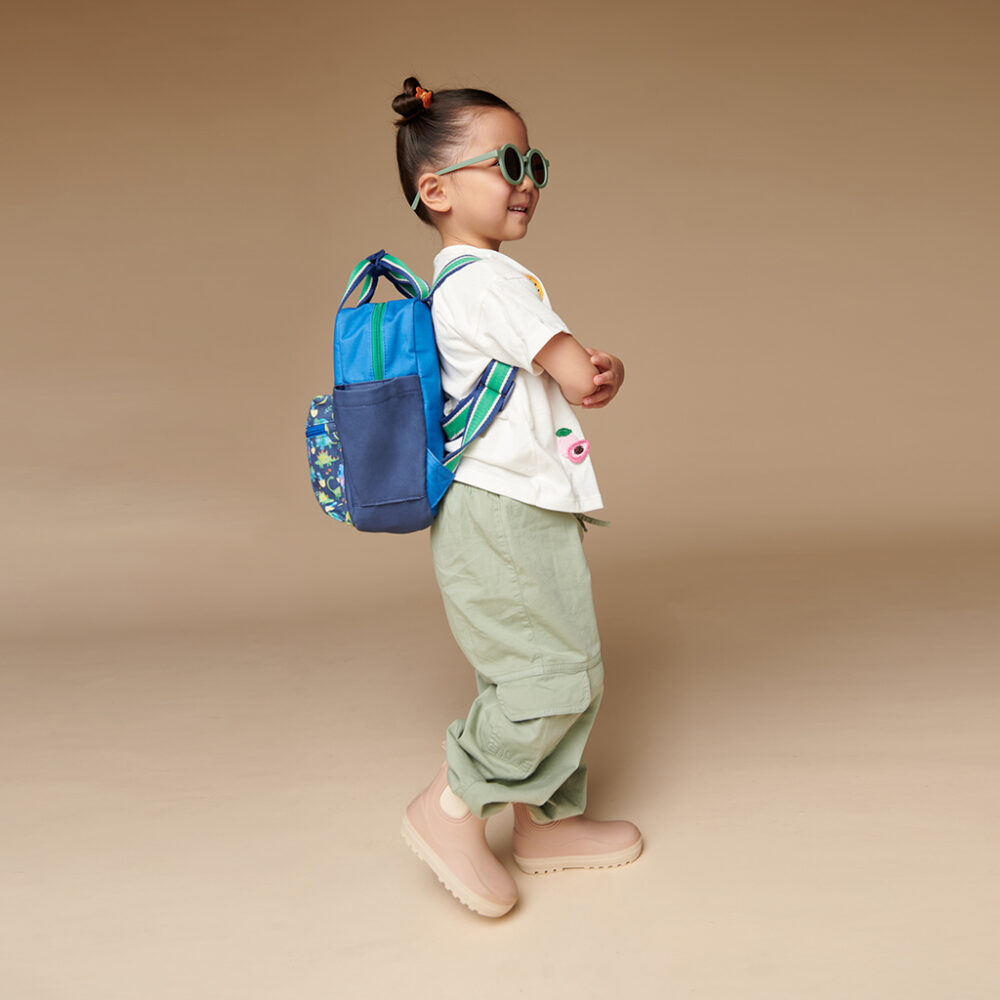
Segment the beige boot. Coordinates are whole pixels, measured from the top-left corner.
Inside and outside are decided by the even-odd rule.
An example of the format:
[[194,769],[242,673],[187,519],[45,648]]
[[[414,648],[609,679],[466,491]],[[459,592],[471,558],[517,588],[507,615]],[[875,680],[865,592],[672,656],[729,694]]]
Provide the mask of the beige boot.
[[582,816],[577,816],[542,824],[533,819],[527,807],[522,804],[514,804],[513,852],[515,861],[523,871],[534,874],[572,868],[601,868],[622,866],[636,859],[642,851],[643,843],[640,832],[635,825],[627,821],[595,821]]
[[499,917],[508,912],[517,902],[517,889],[512,877],[491,851],[485,837],[485,820],[477,817],[467,810],[458,818],[448,814],[442,807],[442,796],[448,791],[446,762],[432,783],[412,801],[405,811],[402,827],[403,837],[420,859],[427,863],[447,889],[464,905],[486,917]]

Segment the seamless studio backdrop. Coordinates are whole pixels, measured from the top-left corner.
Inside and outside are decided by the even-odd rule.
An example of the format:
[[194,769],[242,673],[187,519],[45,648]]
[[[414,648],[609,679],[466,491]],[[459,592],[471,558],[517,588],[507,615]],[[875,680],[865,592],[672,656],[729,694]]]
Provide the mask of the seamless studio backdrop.
[[[997,11],[986,2],[555,2],[520,8],[237,2],[42,2],[8,13],[3,37],[3,423],[2,746],[2,993],[25,1000],[205,997],[460,996],[448,983],[478,982],[481,997],[510,996],[509,962],[523,996],[675,993],[703,997],[992,998],[986,930],[1000,917],[995,850],[1000,471],[998,467]],[[587,535],[610,685],[590,750],[594,815],[628,814],[645,830],[648,853],[628,870],[520,880],[522,903],[497,926],[463,911],[406,852],[397,837],[400,810],[436,768],[442,729],[465,709],[473,681],[447,633],[425,536],[367,537],[326,520],[310,494],[303,431],[309,398],[329,389],[332,321],[347,274],[359,258],[384,246],[429,277],[436,236],[409,214],[396,178],[390,100],[409,73],[431,88],[473,85],[498,92],[521,112],[553,171],[526,241],[503,248],[539,274],[578,339],[624,358],[628,381],[612,407],[583,419],[613,527]],[[502,854],[510,834],[500,819],[490,832]]]

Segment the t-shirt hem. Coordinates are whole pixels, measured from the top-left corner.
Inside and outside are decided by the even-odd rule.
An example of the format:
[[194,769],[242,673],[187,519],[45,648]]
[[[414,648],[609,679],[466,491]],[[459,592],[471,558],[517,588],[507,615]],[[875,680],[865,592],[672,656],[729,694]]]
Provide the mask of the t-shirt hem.
[[456,481],[544,509],[568,513],[585,513],[603,509],[603,500],[599,492],[592,493],[581,496],[571,495],[554,496],[532,488],[533,484],[512,482],[509,473],[498,472],[495,476],[486,468],[466,468],[469,463],[463,462],[455,476]]

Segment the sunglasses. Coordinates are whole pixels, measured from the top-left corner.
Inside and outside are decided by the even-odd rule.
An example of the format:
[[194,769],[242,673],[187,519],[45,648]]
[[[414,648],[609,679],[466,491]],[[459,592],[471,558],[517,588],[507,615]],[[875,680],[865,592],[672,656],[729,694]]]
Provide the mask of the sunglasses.
[[[501,174],[508,183],[516,187],[522,182],[526,172],[537,189],[547,186],[549,162],[539,149],[531,148],[524,155],[513,143],[508,143],[499,148],[435,172],[435,177],[492,159],[497,159]],[[411,210],[416,210],[420,200],[419,190],[411,204]]]

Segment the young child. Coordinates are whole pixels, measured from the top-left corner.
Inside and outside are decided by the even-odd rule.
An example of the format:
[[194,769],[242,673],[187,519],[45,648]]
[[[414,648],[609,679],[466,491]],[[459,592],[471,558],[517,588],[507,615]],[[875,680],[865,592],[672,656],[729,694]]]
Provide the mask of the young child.
[[448,405],[470,393],[490,358],[520,368],[508,406],[466,451],[431,531],[433,560],[452,633],[474,669],[478,693],[465,719],[455,721],[446,732],[446,760],[432,783],[409,804],[403,820],[403,837],[461,902],[484,916],[499,917],[517,902],[516,884],[485,841],[485,818],[514,803],[513,853],[524,872],[619,866],[638,858],[643,844],[638,828],[626,821],[600,822],[585,818],[586,767],[580,759],[604,691],[603,670],[588,569],[581,547],[587,512],[603,506],[588,450],[572,405],[595,409],[609,404],[625,378],[622,361],[606,352],[582,348],[550,305],[542,282],[499,249],[504,242],[524,238],[548,178],[548,160],[528,143],[524,121],[504,101],[485,91],[462,89],[430,92],[409,77],[395,100],[399,175],[406,198],[419,218],[437,228],[443,247],[434,260],[435,276],[454,258],[471,254],[480,259],[452,276],[435,295],[432,309]]

